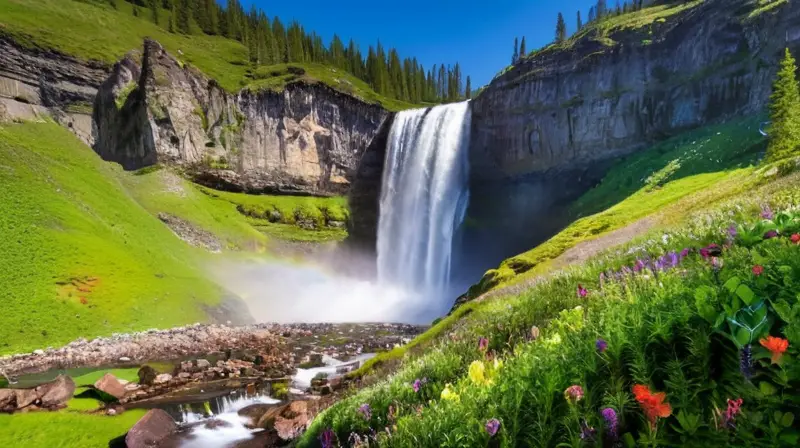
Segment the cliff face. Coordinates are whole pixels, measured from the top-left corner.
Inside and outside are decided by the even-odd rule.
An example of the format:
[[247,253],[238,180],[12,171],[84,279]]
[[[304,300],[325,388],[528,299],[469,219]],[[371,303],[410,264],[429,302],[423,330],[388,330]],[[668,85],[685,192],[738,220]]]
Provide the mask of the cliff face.
[[146,40],[143,55],[131,54],[115,65],[111,75],[99,90],[93,113],[99,134],[94,149],[105,159],[119,162],[127,169],[135,169],[157,163],[181,164],[199,182],[215,187],[236,190],[324,195],[345,193],[355,174],[357,163],[388,115],[380,106],[370,105],[322,85],[291,84],[281,94],[269,91],[255,93],[245,90],[236,95],[229,94],[194,69],[183,66],[155,42]]
[[71,129],[80,138],[90,146],[94,139],[91,118],[91,105],[99,87],[108,74],[108,67],[98,63],[86,63],[54,51],[23,47],[0,35],[0,122],[4,119],[35,119],[41,116],[50,116]]
[[756,6],[752,0],[707,0],[699,5],[641,27],[623,29],[604,35],[590,32],[566,46],[548,48],[521,62],[491,82],[472,103],[473,112],[470,155],[473,176],[471,217],[479,224],[473,232],[482,245],[494,235],[508,237],[509,243],[496,242],[494,257],[502,259],[541,242],[568,222],[562,206],[575,198],[600,179],[609,163],[656,140],[695,127],[732,117],[764,112],[771,90],[771,84],[784,48],[800,51],[800,4],[791,1],[768,12],[750,16]]

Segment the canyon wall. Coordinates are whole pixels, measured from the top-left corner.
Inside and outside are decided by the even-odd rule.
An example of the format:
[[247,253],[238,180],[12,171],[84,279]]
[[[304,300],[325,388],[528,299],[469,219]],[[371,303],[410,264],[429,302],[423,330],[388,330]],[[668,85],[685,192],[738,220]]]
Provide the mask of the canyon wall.
[[180,165],[198,182],[212,187],[237,191],[325,195],[345,193],[356,171],[359,160],[389,114],[380,106],[368,104],[321,84],[292,83],[281,92],[243,90],[236,95],[229,94],[197,70],[183,65],[156,42],[147,40],[142,53],[134,52],[115,65],[110,76],[100,88],[94,106],[94,120],[98,130],[94,148],[104,159],[118,162],[128,169],[136,169],[158,163]]
[[542,240],[564,225],[563,205],[596,183],[610,163],[655,141],[691,128],[739,116],[764,113],[777,67],[785,47],[800,52],[800,3],[790,2],[756,15],[756,2],[745,0],[707,0],[696,6],[651,22],[631,20],[632,25],[602,34],[595,29],[563,44],[548,47],[524,59],[493,80],[472,102],[473,112],[470,155],[473,177],[473,199],[470,214],[477,227],[473,232],[485,243],[493,235],[510,236],[510,244],[493,243],[494,257],[507,257]]

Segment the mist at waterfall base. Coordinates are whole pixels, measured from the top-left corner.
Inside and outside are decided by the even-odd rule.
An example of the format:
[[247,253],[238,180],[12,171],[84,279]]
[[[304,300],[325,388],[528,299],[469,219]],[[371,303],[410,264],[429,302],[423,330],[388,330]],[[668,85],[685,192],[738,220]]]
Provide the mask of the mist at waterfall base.
[[217,263],[211,270],[216,281],[244,300],[257,322],[389,322],[425,324],[447,313],[456,297],[464,291],[465,284],[455,285],[450,282],[452,258],[461,237],[459,230],[469,201],[467,146],[469,140],[470,112],[468,103],[464,102],[396,113],[389,135],[381,187],[377,245],[377,275],[369,276],[343,272],[343,268],[364,263],[364,256],[346,251],[337,251],[330,257],[300,263],[279,260]]

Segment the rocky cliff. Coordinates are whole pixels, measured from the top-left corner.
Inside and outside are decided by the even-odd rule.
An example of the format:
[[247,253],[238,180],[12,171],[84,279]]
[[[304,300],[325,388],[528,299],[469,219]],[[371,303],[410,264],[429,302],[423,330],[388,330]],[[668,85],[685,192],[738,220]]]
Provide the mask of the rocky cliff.
[[324,195],[346,193],[357,167],[357,163],[389,114],[379,106],[367,104],[320,84],[289,84],[283,92],[243,90],[232,96],[196,70],[181,63],[155,42],[147,40],[142,53],[132,53],[115,65],[110,76],[100,88],[94,106],[94,119],[97,129],[95,149],[104,159],[119,162],[128,170],[159,163],[182,165],[199,182],[218,188],[240,191]]
[[108,75],[109,67],[99,63],[83,62],[55,51],[24,47],[5,37],[0,34],[0,122],[9,119],[35,119],[41,116],[50,116],[71,129],[80,138],[90,146],[94,140],[91,117],[91,106],[98,88]]
[[[800,4],[791,1],[757,15],[754,0],[708,0],[670,15],[629,15],[629,24],[620,19],[616,29],[592,28],[564,44],[551,46],[527,58],[494,79],[472,103],[473,112],[470,155],[473,175],[473,201],[470,213],[483,228],[483,234],[518,235],[528,239],[528,248],[563,225],[556,207],[574,198],[597,181],[609,163],[656,140],[692,128],[736,116],[763,113],[776,69],[784,47],[800,51]],[[520,249],[520,238],[512,238],[513,245],[497,250],[507,256]]]

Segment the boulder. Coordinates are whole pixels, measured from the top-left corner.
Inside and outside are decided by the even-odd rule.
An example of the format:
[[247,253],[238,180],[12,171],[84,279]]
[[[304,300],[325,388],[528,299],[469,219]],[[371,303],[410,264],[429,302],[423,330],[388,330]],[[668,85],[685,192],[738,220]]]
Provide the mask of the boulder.
[[257,428],[261,428],[269,430],[274,429],[276,419],[281,413],[287,409],[289,405],[280,405],[278,406],[274,406],[269,409],[263,414],[255,425]]
[[157,372],[152,367],[145,365],[140,368],[137,374],[139,379],[139,384],[148,385],[153,385],[155,380],[157,376]]
[[15,390],[11,389],[0,389],[0,412],[10,412],[16,409],[16,397]]
[[237,412],[239,416],[243,417],[249,421],[244,425],[250,428],[255,428],[262,416],[270,410],[275,408],[277,406],[270,404],[257,403],[255,404],[249,405],[241,409]]
[[99,390],[118,399],[123,398],[126,394],[126,388],[112,373],[107,373],[95,383],[94,387]]
[[196,359],[196,364],[197,368],[202,369],[207,369],[211,367],[211,363],[208,361],[204,359],[198,359],[197,361]]
[[59,407],[66,404],[73,396],[76,387],[74,382],[70,377],[63,375],[59,375],[54,381],[37,387],[36,391],[40,398],[41,402],[40,407],[47,408]]
[[154,380],[154,384],[162,384],[167,383],[172,380],[172,375],[171,375],[167,373],[162,373],[164,374],[158,374]]
[[36,403],[39,398],[39,393],[34,389],[19,389],[15,390],[16,396],[16,405],[18,409],[24,408],[33,404]]
[[160,442],[174,434],[178,428],[174,420],[164,411],[160,409],[151,409],[129,430],[125,438],[126,448],[152,448],[158,446]]
[[304,431],[307,427],[311,420],[308,410],[308,404],[304,401],[294,401],[275,419],[274,427],[277,432],[279,437],[284,440],[292,440]]

